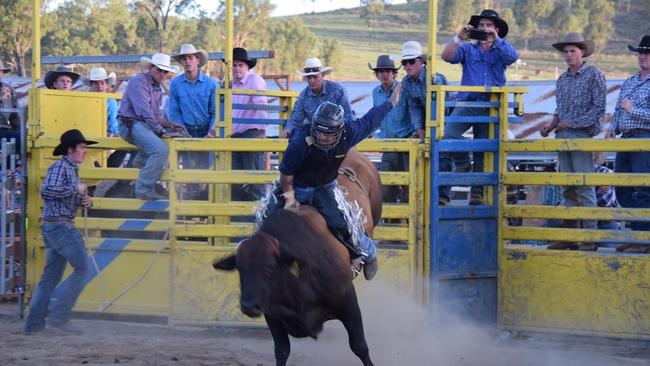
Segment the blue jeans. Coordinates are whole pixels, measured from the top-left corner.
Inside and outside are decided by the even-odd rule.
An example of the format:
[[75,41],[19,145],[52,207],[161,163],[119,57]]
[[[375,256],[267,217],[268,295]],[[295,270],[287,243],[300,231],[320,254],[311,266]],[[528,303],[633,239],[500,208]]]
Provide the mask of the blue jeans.
[[[489,124],[485,123],[478,123],[464,122],[462,123],[445,123],[444,134],[444,139],[452,139],[459,140],[464,139],[463,134],[471,128],[473,128],[473,135],[475,139],[487,139],[489,136]],[[458,152],[454,153],[441,153],[439,171],[444,172],[451,172],[454,167],[463,167],[470,166],[471,163],[468,152]],[[455,117],[484,117],[489,116],[489,108],[475,108],[459,107],[454,109],[450,116]],[[482,172],[484,165],[484,154],[479,152],[473,153],[474,161],[473,172]],[[451,187],[447,186],[439,187],[439,193],[440,197],[450,199],[450,191]]]
[[[234,152],[232,155],[232,170],[265,170],[265,152]],[[256,201],[261,199],[265,194],[265,186],[258,184],[245,184],[243,185],[232,185],[232,199],[236,201]],[[263,130],[253,129],[249,129],[239,133],[232,134],[232,138],[265,138]]]
[[[558,152],[559,172],[594,173],[593,156],[591,152],[582,152],[578,151],[562,152]],[[590,186],[566,186],[562,188],[562,194],[564,201],[564,205],[570,207],[580,206],[587,207],[597,207],[597,201],[594,187]],[[589,134],[582,129],[564,129],[556,133],[556,138],[563,139],[584,139],[593,138]],[[582,220],[582,228],[597,229],[597,222],[593,220]]]
[[[337,187],[338,183],[334,181],[323,186],[317,187],[311,187],[294,185],[294,188],[296,201],[302,204],[307,204],[315,208],[324,218],[331,232],[342,242],[343,242],[353,255],[358,254],[354,252],[354,245],[351,239],[352,236],[348,229],[347,223],[343,214],[339,209],[334,194],[333,190]],[[364,232],[361,236],[360,248],[366,255],[362,257],[366,261],[373,259],[376,255],[376,247],[374,241]],[[279,186],[275,193],[278,202],[275,207],[269,207],[272,209],[281,209],[284,204],[284,198],[281,196],[282,190]]]
[[[619,152],[616,154],[615,167],[615,172],[620,173],[650,173],[650,152]],[[615,189],[618,200],[622,207],[639,208],[650,208],[650,187],[627,187],[617,186]],[[631,221],[631,230],[650,231],[650,222],[645,222]],[[650,139],[650,130],[649,132],[636,135],[629,138],[637,138]]]
[[155,185],[162,173],[168,158],[168,147],[153,131],[149,125],[140,121],[133,121],[131,130],[122,122],[119,126],[119,133],[122,138],[128,142],[140,148],[134,161],[134,165],[141,168],[136,182],[135,189],[136,198],[146,195],[155,193]]
[[[25,326],[25,331],[34,331],[42,329],[45,325],[45,319],[47,315],[49,324],[62,324],[67,322],[71,311],[79,295],[85,286],[90,267],[83,239],[78,231],[71,222],[58,222],[54,223],[43,223],[42,228],[42,235],[44,240],[46,261],[42,276],[30,302],[29,312]],[[68,261],[74,270],[64,282],[64,287],[59,297],[51,300],[52,295],[57,285],[61,280]]]

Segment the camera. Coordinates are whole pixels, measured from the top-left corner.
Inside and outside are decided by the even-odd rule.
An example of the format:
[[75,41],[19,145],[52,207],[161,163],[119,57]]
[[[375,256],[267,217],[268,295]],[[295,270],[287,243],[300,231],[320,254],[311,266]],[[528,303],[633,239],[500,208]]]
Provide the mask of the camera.
[[471,39],[482,41],[486,41],[488,38],[488,33],[484,31],[477,29],[469,29],[468,32],[468,37]]

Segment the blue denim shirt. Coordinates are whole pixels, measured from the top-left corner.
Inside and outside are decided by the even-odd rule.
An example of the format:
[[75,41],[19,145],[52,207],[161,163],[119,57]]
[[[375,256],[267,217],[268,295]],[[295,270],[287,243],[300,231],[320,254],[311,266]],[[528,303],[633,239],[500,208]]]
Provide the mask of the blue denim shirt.
[[324,102],[328,101],[342,106],[344,110],[344,119],[347,122],[352,120],[352,114],[350,105],[347,94],[343,86],[336,82],[325,80],[324,79],[322,93],[319,95],[314,94],[312,90],[308,87],[303,89],[297,99],[293,108],[291,116],[287,121],[285,127],[286,131],[291,131],[297,127],[311,123],[313,115],[318,107]]
[[[424,68],[423,66],[417,79],[407,76],[402,79],[402,93],[405,98],[406,104],[408,109],[413,130],[420,128],[424,128],[425,122],[424,124],[426,109],[426,79],[428,74],[425,66]],[[440,73],[436,73],[432,81],[433,85],[447,85],[448,83],[446,77]]]
[[[413,134],[414,130],[411,124],[410,117],[408,112],[404,94],[402,93],[397,104],[393,108],[386,117],[382,120],[380,130],[380,137],[385,138],[400,138],[409,137]],[[389,93],[386,93],[381,84],[374,88],[372,92],[373,102],[373,107],[377,107],[390,100],[393,93],[398,84],[398,80],[395,80]]]
[[[462,73],[461,85],[466,86],[503,86],[506,82],[506,68],[518,59],[518,54],[512,45],[499,37],[486,53],[483,52],[481,45],[477,42],[465,43],[460,45],[449,62],[453,64],[461,63],[463,72]],[[476,93],[462,92],[457,95],[458,100],[477,101],[489,101],[489,94],[483,93]]]
[[169,120],[187,126],[208,127],[213,128],[215,122],[216,112],[216,89],[221,87],[219,82],[200,72],[195,82],[190,81],[184,74],[182,74],[173,79],[170,85],[169,99],[167,105],[167,116]]
[[117,119],[118,111],[118,104],[116,100],[112,98],[107,99],[107,129],[108,133],[115,135],[119,134],[119,128]]

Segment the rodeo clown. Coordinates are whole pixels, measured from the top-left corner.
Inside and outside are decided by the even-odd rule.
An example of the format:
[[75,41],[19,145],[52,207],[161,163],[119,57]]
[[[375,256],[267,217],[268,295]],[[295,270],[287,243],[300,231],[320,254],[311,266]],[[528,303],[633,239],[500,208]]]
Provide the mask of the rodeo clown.
[[381,122],[399,100],[399,88],[397,88],[389,101],[371,109],[361,118],[345,124],[343,107],[330,102],[323,102],[316,110],[311,124],[296,128],[292,134],[279,168],[281,173],[279,186],[275,189],[268,203],[268,210],[297,207],[301,204],[311,205],[324,217],[330,231],[351,251],[351,257],[361,257],[364,262],[364,277],[370,281],[377,272],[376,248],[372,239],[360,228],[360,235],[354,235],[348,228],[346,217],[340,208],[346,205],[345,199],[336,180],[341,165],[350,149],[366,138],[380,126]]

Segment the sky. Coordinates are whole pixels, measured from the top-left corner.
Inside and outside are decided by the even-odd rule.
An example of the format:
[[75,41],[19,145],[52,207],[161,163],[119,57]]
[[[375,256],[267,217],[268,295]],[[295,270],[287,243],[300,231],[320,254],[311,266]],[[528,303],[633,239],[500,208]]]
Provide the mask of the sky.
[[[276,7],[271,16],[281,16],[292,15],[315,12],[321,12],[344,8],[348,8],[359,7],[360,1],[356,0],[272,0],[271,1]],[[219,1],[215,0],[195,0],[210,14],[217,10]],[[53,0],[50,5],[50,9],[55,8],[66,0]],[[391,0],[390,3],[394,4],[405,3],[407,0]]]

